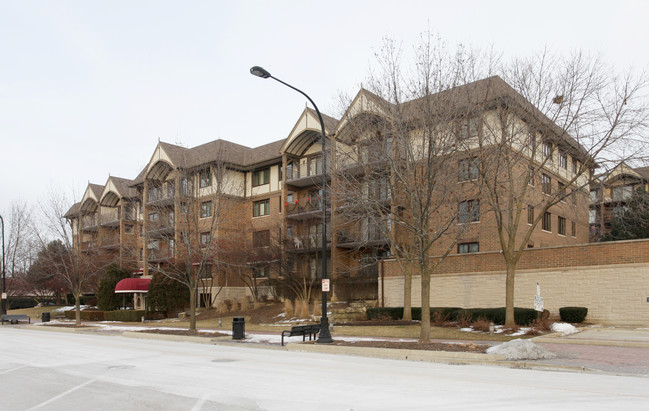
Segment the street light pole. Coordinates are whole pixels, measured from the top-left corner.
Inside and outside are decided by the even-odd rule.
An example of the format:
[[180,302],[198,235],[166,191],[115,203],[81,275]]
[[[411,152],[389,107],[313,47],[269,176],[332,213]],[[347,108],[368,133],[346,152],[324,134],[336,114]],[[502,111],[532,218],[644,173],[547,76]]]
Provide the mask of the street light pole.
[[[259,66],[255,66],[250,69],[251,74],[264,79],[271,78],[305,96],[313,106],[317,114],[321,127],[322,157],[322,228],[322,243],[321,247],[322,259],[322,279],[327,280],[327,260],[326,256],[327,252],[326,217],[326,188],[327,184],[326,167],[326,137],[324,123],[320,112],[316,104],[307,94],[295,87],[273,76],[266,70]],[[321,328],[316,343],[334,343],[329,330],[329,322],[327,312],[327,292],[322,290],[322,305]]]
[[6,289],[5,276],[6,272],[5,265],[5,244],[4,223],[4,219],[0,214],[0,220],[2,228],[2,286],[2,296],[1,294],[2,302],[1,300],[2,315],[7,313],[6,301],[7,303],[6,296]]

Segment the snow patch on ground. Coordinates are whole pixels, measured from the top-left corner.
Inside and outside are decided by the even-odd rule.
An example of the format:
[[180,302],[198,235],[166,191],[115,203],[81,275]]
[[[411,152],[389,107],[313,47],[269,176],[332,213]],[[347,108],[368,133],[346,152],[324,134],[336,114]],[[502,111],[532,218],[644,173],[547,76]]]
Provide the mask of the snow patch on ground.
[[[52,311],[55,312],[63,312],[73,310],[76,308],[73,304],[73,306],[67,306],[58,308]],[[83,310],[89,307],[85,305],[81,305],[79,309]]]
[[566,323],[556,323],[552,324],[552,331],[561,333],[562,336],[565,336],[577,333],[579,332],[576,327],[575,328],[572,324]]
[[500,354],[505,356],[509,360],[531,360],[551,358],[556,358],[556,354],[555,354],[536,344],[529,340],[516,339],[496,346],[492,347],[487,350],[487,353],[492,354]]

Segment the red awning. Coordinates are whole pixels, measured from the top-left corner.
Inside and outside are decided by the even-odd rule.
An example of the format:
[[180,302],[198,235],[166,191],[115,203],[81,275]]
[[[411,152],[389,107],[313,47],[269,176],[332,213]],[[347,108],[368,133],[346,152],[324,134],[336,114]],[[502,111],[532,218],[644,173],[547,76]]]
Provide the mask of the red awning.
[[115,288],[115,293],[147,293],[151,279],[133,278],[127,278],[118,282]]

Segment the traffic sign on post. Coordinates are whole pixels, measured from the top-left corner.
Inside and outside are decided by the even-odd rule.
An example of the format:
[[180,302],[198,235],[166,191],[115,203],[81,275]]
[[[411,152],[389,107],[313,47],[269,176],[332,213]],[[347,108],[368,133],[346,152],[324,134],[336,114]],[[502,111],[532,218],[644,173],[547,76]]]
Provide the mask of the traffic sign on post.
[[322,292],[329,292],[330,290],[330,280],[328,279],[322,279]]

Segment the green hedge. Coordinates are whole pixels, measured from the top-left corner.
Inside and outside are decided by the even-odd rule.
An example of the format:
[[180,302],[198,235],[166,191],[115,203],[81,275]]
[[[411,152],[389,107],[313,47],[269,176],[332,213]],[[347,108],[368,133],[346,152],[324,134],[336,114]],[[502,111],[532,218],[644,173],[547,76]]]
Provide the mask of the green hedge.
[[[146,315],[146,311],[142,310],[127,310],[105,311],[94,311],[84,310],[80,312],[82,320],[89,321],[112,321],[135,322],[141,321],[141,317]],[[68,319],[75,319],[75,310],[73,309],[65,312],[65,317]]]
[[9,297],[6,301],[8,302],[7,309],[10,310],[22,309],[27,308],[31,308],[35,307],[38,303],[34,298],[28,297]]
[[[473,321],[483,318],[496,324],[504,324],[505,320],[505,307],[495,308],[478,308],[464,309],[456,307],[430,307],[431,319],[436,311],[444,315],[448,315],[450,321],[456,321],[458,313],[465,311],[471,314]],[[367,315],[368,319],[382,319],[386,318],[398,320],[403,318],[403,307],[382,307],[380,308],[367,308]],[[514,307],[514,314],[515,320],[518,325],[528,325],[538,318],[538,312],[532,309]],[[413,307],[411,312],[413,320],[421,320],[421,308],[417,307]],[[546,309],[543,315],[549,315]]]
[[570,323],[580,323],[584,321],[587,315],[588,309],[585,307],[563,307],[559,309],[560,316],[562,321]]

